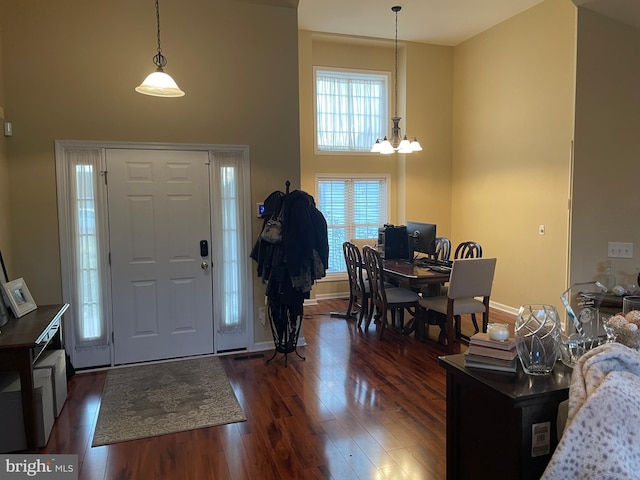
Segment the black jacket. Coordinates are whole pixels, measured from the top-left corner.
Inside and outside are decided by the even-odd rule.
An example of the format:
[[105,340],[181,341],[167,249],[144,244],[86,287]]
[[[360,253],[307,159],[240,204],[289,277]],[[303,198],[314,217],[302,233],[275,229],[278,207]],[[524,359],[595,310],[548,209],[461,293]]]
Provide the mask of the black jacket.
[[325,271],[328,267],[329,248],[327,232],[327,224],[323,215],[316,207],[312,196],[302,190],[296,190],[288,194],[278,191],[273,192],[264,200],[265,212],[263,227],[269,219],[277,217],[283,205],[282,228],[282,242],[278,244],[269,244],[258,237],[250,256],[258,263],[258,276],[263,278],[263,282],[268,282],[272,268],[285,263],[290,277],[298,277],[303,274],[303,270],[313,264],[314,257],[313,253],[314,249],[319,256]]

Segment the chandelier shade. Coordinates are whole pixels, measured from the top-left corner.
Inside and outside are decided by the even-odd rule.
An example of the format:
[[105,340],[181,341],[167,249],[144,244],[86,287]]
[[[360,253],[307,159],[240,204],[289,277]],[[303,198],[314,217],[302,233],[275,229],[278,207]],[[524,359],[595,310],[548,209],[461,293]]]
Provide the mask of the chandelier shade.
[[397,26],[398,18],[398,13],[402,8],[399,6],[395,6],[391,8],[395,15],[395,56],[394,101],[394,116],[390,118],[393,124],[392,129],[391,138],[384,137],[384,140],[377,139],[370,151],[373,153],[387,154],[391,154],[395,152],[402,153],[410,153],[423,150],[416,137],[414,137],[413,141],[409,141],[406,135],[402,136],[399,124],[401,117],[398,116],[398,30]]
[[171,76],[164,72],[163,69],[167,63],[166,57],[162,53],[160,38],[160,29],[159,6],[158,0],[155,3],[157,26],[157,53],[153,58],[153,62],[156,66],[156,70],[147,76],[145,79],[135,90],[139,93],[152,96],[163,97],[181,97],[185,95],[185,92],[181,90]]

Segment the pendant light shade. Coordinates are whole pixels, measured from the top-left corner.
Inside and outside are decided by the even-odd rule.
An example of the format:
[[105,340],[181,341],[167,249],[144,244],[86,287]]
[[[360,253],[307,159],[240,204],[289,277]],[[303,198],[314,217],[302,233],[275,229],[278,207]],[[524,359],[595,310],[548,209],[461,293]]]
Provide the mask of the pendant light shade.
[[171,76],[160,70],[148,74],[143,83],[134,89],[141,94],[163,97],[180,97],[185,95],[185,92],[181,90]]
[[185,95],[185,92],[181,90],[171,76],[164,72],[163,69],[167,63],[166,57],[162,53],[160,41],[160,30],[159,7],[158,0],[155,1],[157,25],[157,53],[153,58],[153,62],[156,66],[156,71],[149,74],[139,86],[134,89],[138,92],[142,94],[160,97],[181,97]]
[[394,106],[395,116],[390,119],[393,123],[391,138],[388,140],[386,136],[381,142],[378,138],[371,150],[372,153],[390,154],[395,152],[402,153],[411,153],[417,151],[421,151],[422,147],[415,137],[413,141],[408,141],[406,134],[403,138],[399,124],[401,117],[397,115],[398,105],[398,38],[397,19],[398,13],[402,8],[399,6],[395,6],[391,8],[395,15],[395,77],[394,82],[395,102]]

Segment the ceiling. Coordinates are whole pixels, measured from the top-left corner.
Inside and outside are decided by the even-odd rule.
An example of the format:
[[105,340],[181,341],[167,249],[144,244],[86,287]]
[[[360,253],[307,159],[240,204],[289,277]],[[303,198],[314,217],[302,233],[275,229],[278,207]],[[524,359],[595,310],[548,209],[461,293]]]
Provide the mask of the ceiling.
[[[454,46],[542,2],[544,0],[299,0],[298,9],[298,27],[303,30],[360,36],[393,39],[395,34],[395,19],[391,7],[399,4],[402,8],[398,15],[398,36],[399,40]],[[640,29],[640,0],[573,0],[574,4],[584,7]]]

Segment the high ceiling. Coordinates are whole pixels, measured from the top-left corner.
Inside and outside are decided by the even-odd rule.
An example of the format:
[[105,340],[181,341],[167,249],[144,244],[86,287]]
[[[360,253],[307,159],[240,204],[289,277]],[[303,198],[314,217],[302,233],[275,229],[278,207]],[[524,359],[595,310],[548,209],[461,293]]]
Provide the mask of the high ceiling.
[[[361,36],[393,39],[395,34],[395,19],[391,7],[397,4],[403,8],[398,15],[398,38],[402,40],[444,45],[454,46],[484,31],[501,22],[534,6],[544,0],[299,0],[298,9],[298,24],[300,29],[314,31]],[[640,0],[572,0],[576,5],[584,7],[627,24],[640,28]]]

